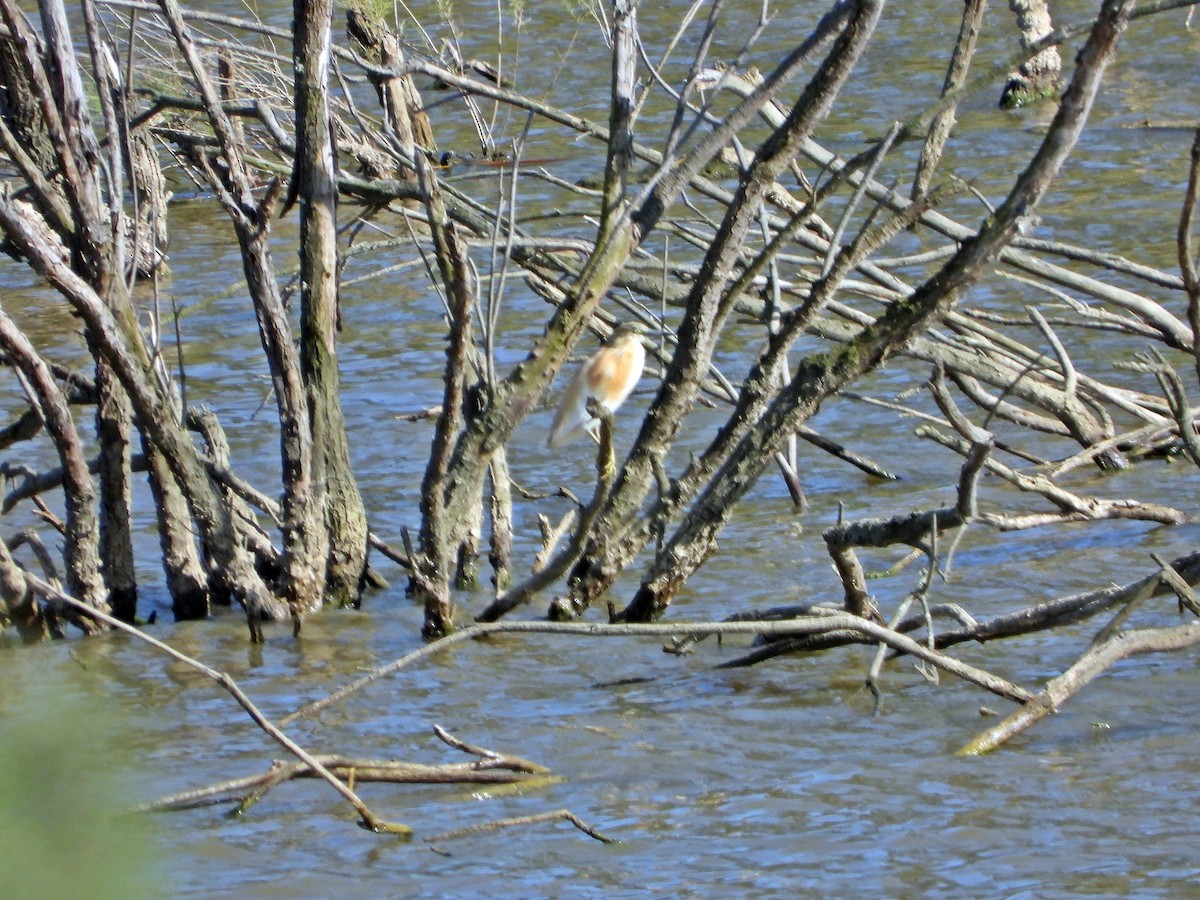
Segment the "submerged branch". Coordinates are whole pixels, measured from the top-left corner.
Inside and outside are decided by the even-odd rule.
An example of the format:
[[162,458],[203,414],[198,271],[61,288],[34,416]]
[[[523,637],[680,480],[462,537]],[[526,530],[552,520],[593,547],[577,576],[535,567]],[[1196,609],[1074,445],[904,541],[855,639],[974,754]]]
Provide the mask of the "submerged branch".
[[213,669],[149,635],[140,629],[88,606],[32,574],[24,573],[31,590],[57,603],[66,604],[116,629],[126,632],[211,679],[232,696],[238,704],[262,730],[342,795],[360,815],[362,826],[374,832],[407,835],[413,830],[408,826],[383,820],[374,814],[359,797],[316,758],[305,750],[265,716],[229,675]]
[[544,634],[591,638],[669,637],[673,638],[741,634],[760,636],[819,635],[836,632],[854,632],[868,640],[901,650],[998,695],[1019,702],[1025,702],[1033,696],[1030,692],[1001,678],[924,646],[880,624],[845,613],[820,613],[814,608],[811,615],[782,621],[754,621],[648,624],[618,624],[539,622],[507,622],[479,624],[462,629],[382,666],[319,700],[311,702],[281,719],[281,725],[312,715],[340,702],[370,684],[460,643],[496,634]]
[[[439,738],[449,745],[479,757],[476,762],[431,765],[391,760],[358,759],[339,755],[318,755],[313,758],[325,769],[347,783],[440,784],[474,784],[485,785],[510,784],[545,779],[550,770],[523,759],[467,745],[435,726]],[[273,787],[288,780],[324,777],[303,760],[292,762],[274,761],[266,772],[227,781],[207,787],[163,797],[139,807],[136,811],[155,812],[189,809],[235,801],[239,802],[238,812],[243,812]]]
[[605,835],[589,826],[580,818],[566,809],[561,809],[544,813],[493,821],[450,831],[427,837],[423,840],[430,843],[451,840],[510,827],[526,826],[552,821],[565,820],[590,837],[602,843],[620,843],[617,839]]

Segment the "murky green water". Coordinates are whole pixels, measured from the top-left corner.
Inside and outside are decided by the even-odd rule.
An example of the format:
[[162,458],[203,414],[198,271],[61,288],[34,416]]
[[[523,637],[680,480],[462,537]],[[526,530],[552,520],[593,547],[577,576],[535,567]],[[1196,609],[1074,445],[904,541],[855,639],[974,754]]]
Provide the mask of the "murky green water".
[[[513,794],[454,787],[362,786],[361,795],[383,817],[412,825],[419,836],[411,845],[365,833],[329,788],[309,782],[281,786],[239,820],[211,808],[151,817],[116,832],[104,811],[255,772],[283,755],[215,686],[136,642],[112,635],[85,642],[0,650],[0,708],[7,736],[36,709],[75,726],[54,736],[42,770],[5,789],[55,821],[90,823],[78,840],[103,858],[123,858],[134,885],[72,853],[96,896],[278,896],[769,896],[1007,896],[1190,895],[1200,874],[1191,827],[1197,805],[1195,656],[1183,654],[1126,661],[1008,749],[980,761],[955,758],[953,752],[986,724],[979,707],[1005,704],[949,678],[934,686],[903,665],[887,674],[882,715],[875,717],[862,681],[871,653],[851,648],[732,672],[712,667],[743,652],[745,641],[706,642],[685,659],[661,654],[658,643],[513,636],[460,646],[374,686],[289,732],[309,750],[429,762],[458,761],[431,733],[436,723],[467,740],[550,765],[562,781]],[[819,534],[838,516],[883,515],[949,501],[958,463],[913,441],[912,422],[851,402],[828,403],[815,425],[854,446],[885,446],[903,481],[883,486],[811,449],[801,456],[812,507],[798,517],[776,479],[764,479],[672,614],[701,620],[755,607],[839,597]],[[1041,233],[1169,266],[1190,133],[1120,127],[1148,116],[1196,118],[1197,40],[1178,15],[1131,27],[1088,136],[1046,205]],[[417,494],[431,428],[394,418],[441,400],[439,307],[415,274],[361,283],[344,294],[344,406],[373,530],[390,540],[418,524]],[[242,616],[154,628],[154,635],[232,676],[273,718],[419,646],[420,611],[403,598],[403,574],[381,562],[394,588],[369,596],[363,610],[313,618],[298,642],[279,626],[261,648],[248,645]],[[965,601],[980,616],[1146,574],[1151,551],[1170,557],[1194,549],[1198,528],[1112,523],[1006,535],[968,534],[936,599]],[[278,483],[266,382],[250,309],[238,294],[184,317],[189,397],[212,405],[229,429],[235,468],[262,485]],[[941,81],[948,23],[938,3],[892,4],[867,64],[873,86],[840,99],[827,130],[850,148],[918,108]],[[520,70],[555,73],[550,96],[595,116],[603,106],[607,59],[585,25],[566,65],[560,65],[575,28],[556,6],[533,14],[521,39]],[[992,109],[997,87],[966,106],[951,158],[995,200],[1008,185],[1012,156],[1029,153],[1048,114],[1040,110],[1011,114]],[[241,269],[224,221],[181,205],[171,255],[179,304],[194,306],[231,285]],[[1085,628],[958,653],[1031,687],[1061,672],[1085,649],[1094,629]],[[1072,482],[1081,491],[1174,503],[1195,515],[1197,475],[1188,466],[1150,463],[1106,481],[1082,472]],[[514,440],[514,477],[533,491],[587,483],[588,461],[550,458],[542,446],[548,412],[532,415]],[[480,835],[430,848],[420,838],[478,822],[565,808],[623,843],[603,847],[564,824]],[[502,359],[522,354],[521,329],[539,327],[544,308],[516,284],[507,305],[513,338]],[[22,313],[43,336],[74,328],[40,293]],[[678,10],[666,4],[642,11],[645,41],[660,44]],[[886,605],[904,596],[917,576],[909,571],[871,585]],[[154,540],[145,535],[144,611],[158,602]],[[1110,346],[1095,338],[1082,365],[1111,378]],[[774,28],[799,28],[825,5],[794,4]],[[859,389],[884,391],[908,377],[898,362]],[[474,31],[490,32],[491,6],[458,6]],[[533,509],[518,518],[520,553],[536,543]],[[88,803],[42,803],[49,787],[71,789]],[[578,177],[595,161],[576,150],[562,177]],[[1001,3],[988,18],[993,35],[1009,26]],[[1029,302],[992,284],[996,304]],[[1068,2],[1060,14],[1070,21],[1092,6]],[[555,148],[561,135],[536,133],[533,143]],[[735,2],[733,20],[759,6]],[[963,200],[964,221],[984,213]]]

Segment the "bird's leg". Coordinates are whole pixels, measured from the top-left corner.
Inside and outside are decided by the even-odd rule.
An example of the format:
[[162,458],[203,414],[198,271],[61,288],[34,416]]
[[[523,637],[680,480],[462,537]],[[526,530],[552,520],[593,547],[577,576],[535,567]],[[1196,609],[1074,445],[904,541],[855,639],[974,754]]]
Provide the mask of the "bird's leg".
[[667,522],[671,514],[677,505],[678,497],[677,485],[670,477],[661,459],[653,456],[652,464],[660,502],[659,511],[654,517],[651,523],[651,529],[655,542],[657,551],[661,551],[663,547]]
[[589,398],[586,407],[589,414],[598,419],[600,423],[596,466],[601,485],[606,488],[612,481],[615,476],[615,459],[613,447],[613,415],[609,409],[594,398]]

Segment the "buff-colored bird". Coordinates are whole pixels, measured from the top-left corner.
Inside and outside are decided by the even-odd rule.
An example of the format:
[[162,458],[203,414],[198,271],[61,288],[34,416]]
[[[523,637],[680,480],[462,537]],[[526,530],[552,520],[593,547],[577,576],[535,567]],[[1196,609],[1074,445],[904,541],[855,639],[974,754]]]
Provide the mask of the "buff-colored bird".
[[587,412],[587,401],[592,398],[613,413],[630,394],[640,378],[645,364],[645,349],[642,342],[646,329],[640,322],[626,322],[617,327],[603,346],[584,362],[572,380],[557,411],[550,430],[547,442],[550,447],[558,447],[574,439],[585,431],[595,439],[599,437],[599,420]]

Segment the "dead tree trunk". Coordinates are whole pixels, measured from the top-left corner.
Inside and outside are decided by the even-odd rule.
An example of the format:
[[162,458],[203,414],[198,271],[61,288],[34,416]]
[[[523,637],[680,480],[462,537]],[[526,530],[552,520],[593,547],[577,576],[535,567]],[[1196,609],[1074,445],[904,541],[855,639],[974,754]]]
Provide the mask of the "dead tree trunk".
[[329,71],[332,55],[332,2],[328,0],[295,0],[294,66],[296,97],[297,144],[295,186],[300,202],[302,302],[301,311],[301,372],[307,388],[313,450],[313,517],[323,517],[322,521],[309,520],[305,527],[323,539],[325,559],[324,602],[339,606],[358,605],[366,566],[368,528],[362,501],[351,468],[348,443],[339,398],[340,385],[335,334],[339,323],[336,202],[337,196],[331,114],[328,105]]
[[[157,445],[143,436],[142,445],[147,461],[149,485],[155,504],[163,567],[174,616],[178,620],[203,619],[210,614],[213,587],[202,564],[191,527],[191,519],[187,498]],[[226,592],[223,597],[226,606],[231,600]]]
[[[104,204],[105,184],[119,192],[124,170],[119,148],[103,157],[87,115],[87,103],[62,4],[45,2],[41,7],[44,45],[19,13],[7,3],[1,11],[17,52],[3,55],[7,84],[19,86],[42,103],[38,114],[27,113],[27,98],[12,105],[13,125],[34,152],[24,171],[33,176],[30,164],[41,167],[34,180],[44,187],[42,209],[69,209],[69,221],[53,216],[46,222],[48,240],[55,231],[64,240],[71,256],[99,295],[119,304],[123,291],[122,218],[119,208],[110,220]],[[100,520],[96,519],[96,495],[79,450],[67,406],[41,398],[48,429],[63,455],[68,523],[66,546],[68,581],[85,590],[79,596],[95,602],[94,581],[103,572],[116,614],[131,621],[137,603],[129,529],[130,473],[128,437],[131,426],[127,401],[101,361],[97,361],[98,431],[102,444]],[[109,82],[99,73],[102,110],[111,112]],[[42,128],[42,134],[29,134],[29,128]],[[53,416],[47,406],[62,406]],[[54,386],[45,372],[45,387]],[[85,523],[88,534],[77,530]]]
[[717,536],[734,509],[789,434],[813,414],[823,400],[866,371],[879,365],[900,345],[946,311],[1014,237],[1022,220],[1041,200],[1081,133],[1105,70],[1129,17],[1123,3],[1107,1],[1080,56],[1076,71],[1043,144],[1005,202],[985,224],[976,237],[967,241],[942,269],[906,299],[895,303],[873,324],[864,329],[858,338],[832,352],[808,357],[798,365],[796,375],[744,437],[690,509],[620,618],[630,621],[645,621],[661,616],[681,586],[715,549]]
[[[29,208],[0,197],[0,222],[11,245],[68,300],[84,321],[93,353],[111,370],[128,396],[145,436],[157,446],[186,495],[200,535],[216,563],[212,574],[244,601],[254,617],[278,614],[278,604],[255,573],[250,558],[241,547],[232,521],[217,496],[179,418],[169,387],[163,383],[137,322],[124,281],[123,227],[110,228],[110,222],[121,222],[123,171],[120,149],[111,143],[107,157],[102,155],[90,121],[78,63],[61,3],[48,0],[41,5],[47,50],[42,55],[24,17],[9,0],[3,0],[0,13],[17,42],[24,79],[40,102],[47,139],[55,154],[56,172],[53,182],[26,165],[22,172],[34,195],[41,217],[30,217]],[[110,135],[117,134],[109,91],[101,90],[100,97]],[[93,28],[88,33],[93,52],[99,52]],[[112,87],[102,76],[100,85]],[[54,78],[46,71],[53,65]]]
[[91,331],[93,338],[130,397],[134,411],[145,432],[160,448],[172,472],[185,491],[202,541],[213,556],[212,574],[235,597],[241,601],[256,620],[261,617],[280,618],[287,610],[271,593],[254,570],[253,559],[246,551],[225,505],[221,503],[193,445],[175,415],[173,401],[160,383],[139,332],[130,330],[112,316],[106,303],[67,265],[62,249],[46,244],[44,235],[29,223],[27,210],[0,196],[0,226],[32,266],[69,301]]
[[[1024,63],[1010,75],[1001,97],[1000,105],[1005,108],[1014,108],[1031,105],[1055,97],[1061,84],[1062,63],[1057,47],[1047,47]],[[1009,0],[1009,7],[1015,14],[1023,48],[1029,49],[1053,30],[1049,6],[1046,0]]]
[[232,220],[242,252],[242,262],[271,375],[280,420],[283,481],[283,566],[281,591],[297,630],[302,616],[321,606],[325,583],[325,566],[329,545],[325,527],[324,486],[316,477],[309,405],[299,357],[276,278],[269,247],[270,223],[280,198],[280,185],[274,184],[261,202],[256,197],[237,133],[174,0],[163,0],[162,7],[177,45],[183,53],[220,148],[223,167],[219,172],[199,150],[193,161],[205,173]]
[[454,605],[449,591],[456,559],[476,553],[479,518],[468,505],[451,511],[446,499],[457,491],[469,500],[482,495],[482,470],[469,469],[480,477],[469,485],[469,495],[452,477],[458,474],[452,468],[454,441],[467,419],[466,401],[468,358],[475,298],[467,266],[465,249],[445,211],[440,192],[427,159],[416,159],[418,184],[426,196],[426,206],[439,269],[450,312],[450,330],[442,408],[436,424],[433,446],[422,484],[420,545],[414,556],[409,594],[425,608],[422,635],[431,640],[448,634],[454,629]]
[[[104,612],[110,612],[100,562],[99,529],[95,511],[96,491],[79,438],[65,398],[45,362],[6,314],[0,311],[0,344],[23,376],[30,392],[29,400],[35,406],[58,453],[62,465],[66,516],[63,530],[67,589],[76,597],[91,606]],[[103,630],[103,626],[88,617],[71,615],[72,619],[87,633]]]
[[130,441],[133,424],[130,406],[124,391],[106,363],[101,359],[96,365],[97,405],[97,433],[100,445],[100,514],[102,518],[100,549],[113,614],[122,621],[133,622],[136,616],[137,593],[131,527],[132,475]]
[[[402,154],[412,161],[418,153],[429,155],[436,151],[436,144],[428,116],[423,109],[420,95],[410,74],[387,76],[372,73],[368,76],[375,88],[381,104],[387,129],[395,139]],[[404,55],[396,36],[379,22],[361,9],[347,9],[347,32],[384,70],[401,70],[404,63]],[[416,180],[416,171],[406,167],[399,172],[399,177],[412,181]]]

